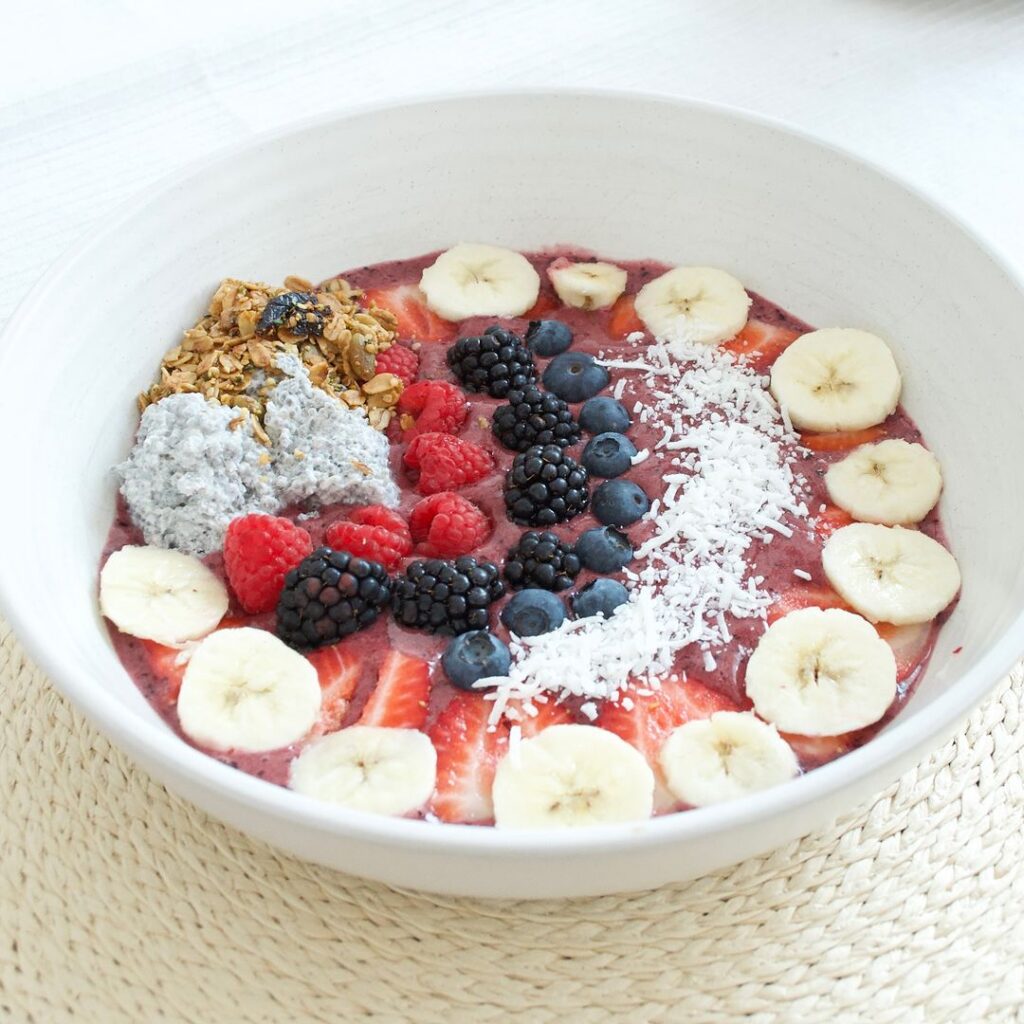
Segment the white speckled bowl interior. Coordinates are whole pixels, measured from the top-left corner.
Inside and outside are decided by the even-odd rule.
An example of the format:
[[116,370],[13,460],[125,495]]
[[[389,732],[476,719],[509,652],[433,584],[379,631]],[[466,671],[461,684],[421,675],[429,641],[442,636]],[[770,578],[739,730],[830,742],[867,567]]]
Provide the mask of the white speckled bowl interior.
[[[169,787],[235,826],[312,860],[403,886],[495,897],[591,894],[654,886],[741,859],[809,831],[885,783],[952,729],[1024,649],[1024,465],[1016,447],[1022,412],[1024,294],[1019,283],[956,221],[880,171],[793,130],[720,108],[674,100],[614,94],[527,93],[450,98],[341,115],[235,149],[151,190],[48,273],[9,323],[0,346],[0,426],[8,485],[0,514],[0,601],[22,640],[63,692],[128,753]],[[716,265],[813,324],[861,326],[889,338],[906,379],[904,401],[944,465],[946,525],[964,576],[963,597],[943,633],[926,677],[902,714],[868,745],[841,760],[755,798],[633,825],[554,834],[520,833],[364,816],[313,802],[208,759],[175,737],[148,706],[115,657],[95,605],[97,562],[113,509],[112,467],[127,451],[136,421],[134,395],[150,380],[159,357],[200,310],[223,275],[278,280],[293,272],[316,278],[359,264],[413,255],[462,240],[485,241],[522,249],[569,242],[612,256]]]

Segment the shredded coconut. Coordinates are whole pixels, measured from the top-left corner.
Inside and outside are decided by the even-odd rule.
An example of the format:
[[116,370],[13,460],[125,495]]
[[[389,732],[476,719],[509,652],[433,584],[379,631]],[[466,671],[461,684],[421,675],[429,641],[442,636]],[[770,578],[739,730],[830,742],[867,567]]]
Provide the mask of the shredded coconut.
[[710,649],[729,642],[731,636],[726,618],[762,618],[771,600],[761,576],[748,576],[746,553],[755,537],[793,534],[785,519],[807,516],[787,455],[798,442],[764,387],[765,379],[715,349],[678,338],[654,341],[645,352],[646,385],[660,396],[641,409],[669,425],[659,447],[681,452],[680,472],[667,474],[665,495],[647,516],[655,530],[637,550],[635,572],[627,576],[630,599],[609,618],[592,617],[567,621],[550,633],[512,640],[513,668],[488,696],[495,702],[490,719],[496,722],[510,698],[528,701],[549,690],[559,699],[571,695],[591,700],[615,700],[630,680],[655,688],[682,648],[697,644],[710,671],[716,664]]

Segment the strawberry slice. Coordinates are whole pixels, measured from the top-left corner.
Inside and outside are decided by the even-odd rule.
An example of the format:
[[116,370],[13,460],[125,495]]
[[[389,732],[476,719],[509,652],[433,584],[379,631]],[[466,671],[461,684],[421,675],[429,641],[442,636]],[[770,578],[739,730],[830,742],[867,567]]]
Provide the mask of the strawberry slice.
[[749,320],[736,337],[722,344],[721,349],[744,358],[748,366],[761,373],[767,372],[778,357],[796,338],[800,336],[798,332],[760,322],[756,320]]
[[544,319],[549,314],[560,308],[560,303],[556,296],[541,291],[535,304],[527,311],[522,315],[524,319],[533,320]]
[[339,730],[348,710],[361,673],[361,661],[343,644],[339,643],[310,652],[306,657],[316,670],[321,688],[321,710],[319,719],[311,734],[317,736]]
[[859,446],[877,441],[885,436],[886,432],[882,426],[876,426],[856,431],[841,431],[821,433],[809,433],[801,434],[800,439],[802,445],[811,450],[819,452],[845,451]]
[[163,645],[151,640],[145,639],[140,641],[146,654],[150,670],[154,676],[166,683],[165,698],[167,705],[175,705],[187,665],[189,651]]
[[918,669],[930,651],[934,625],[933,621],[924,623],[899,626],[888,623],[876,623],[875,627],[880,636],[890,645],[896,658],[897,672],[897,681],[902,683],[911,677]]
[[386,656],[380,668],[376,685],[365,706],[358,722],[362,725],[395,728],[422,729],[426,723],[431,682],[429,664],[423,660],[392,650]]
[[478,694],[458,694],[440,714],[428,734],[434,744],[437,754],[437,785],[430,803],[430,811],[443,821],[460,823],[483,824],[493,821],[492,785],[497,765],[508,749],[508,725],[500,722],[493,732],[488,729],[488,719],[493,705]]
[[819,766],[835,759],[852,749],[853,743],[851,733],[832,736],[813,736],[785,733],[779,733],[793,748],[802,767],[808,769]]
[[594,724],[613,732],[638,749],[651,766],[656,778],[655,811],[666,811],[678,803],[665,784],[659,760],[660,750],[668,736],[674,729],[690,721],[708,718],[715,712],[741,710],[732,700],[699,682],[684,678],[681,682],[663,681],[660,689],[641,696],[634,690],[623,694],[633,701],[632,707],[627,709],[622,703],[605,703]]
[[[172,705],[176,703],[184,675],[191,655],[199,641],[190,642],[180,647],[167,646],[148,639],[142,639],[140,642],[146,654],[150,670],[154,676],[166,683],[165,699],[167,704]],[[240,616],[228,616],[223,618],[215,631],[248,625],[250,621]]]
[[397,320],[397,334],[403,340],[413,340],[423,342],[450,342],[455,336],[455,326],[438,316],[427,307],[424,295],[416,284],[403,284],[365,290],[363,302],[367,308],[375,305],[394,314]]
[[814,530],[823,540],[839,529],[852,524],[855,519],[845,510],[833,505],[828,505],[823,512],[819,513],[814,523]]
[[767,610],[767,620],[769,625],[793,611],[814,607],[826,609],[831,608],[850,609],[837,592],[827,587],[808,584],[784,592]]
[[633,332],[643,332],[645,328],[643,323],[635,312],[635,295],[622,295],[612,307],[608,327],[608,333],[615,339],[622,339]]
[[532,715],[523,710],[518,701],[510,701],[508,707],[514,713],[507,715],[510,725],[519,726],[523,739],[534,737],[551,725],[572,724],[577,720],[573,714],[564,706],[551,701],[545,704],[534,702],[536,713]]

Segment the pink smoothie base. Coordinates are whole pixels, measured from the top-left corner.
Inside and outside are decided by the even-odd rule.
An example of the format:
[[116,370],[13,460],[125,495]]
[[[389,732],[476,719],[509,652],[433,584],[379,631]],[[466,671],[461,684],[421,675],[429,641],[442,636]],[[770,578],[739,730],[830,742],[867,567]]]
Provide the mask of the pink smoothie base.
[[[829,588],[821,568],[822,539],[813,528],[819,505],[828,504],[823,478],[829,464],[845,456],[845,450],[794,457],[793,471],[807,486],[808,521],[788,521],[793,537],[774,536],[771,542],[754,541],[749,550],[751,573],[765,577],[764,588],[780,596],[801,588]],[[428,726],[457,691],[448,683],[438,661],[449,639],[398,627],[386,612],[373,625],[342,642],[361,662],[361,678],[342,725],[357,720],[377,678],[377,670],[389,648],[428,660],[432,666],[432,690]],[[494,460],[494,472],[460,492],[489,514],[495,528],[489,540],[471,555],[503,565],[504,557],[525,529],[506,519],[502,481],[514,458],[490,433],[491,416],[503,400],[468,393],[469,415],[460,435],[488,449]],[[717,667],[708,671],[702,651],[692,647],[679,652],[674,671],[700,681],[749,708],[744,689],[745,662],[765,629],[761,620],[728,618],[732,643],[713,652]],[[546,280],[545,269],[555,256],[594,260],[594,254],[566,248],[526,255],[541,275],[543,297],[556,307],[544,315],[565,321],[575,333],[572,350],[606,355],[610,360],[636,357],[636,347],[608,334],[609,311],[582,311],[561,306]],[[637,402],[648,404],[650,398],[639,371],[612,370],[612,383],[601,394],[610,395],[621,376],[626,382],[620,399],[634,418],[628,433],[638,450],[651,449],[652,456],[630,470],[627,477],[642,486],[653,501],[665,492],[663,477],[668,463],[657,458],[653,447],[664,431],[658,422],[643,424],[632,410]],[[148,701],[174,731],[193,746],[180,730],[170,681],[154,672],[145,643],[109,627],[117,656]],[[418,283],[422,269],[434,261],[437,252],[419,257],[358,268],[338,275],[360,288],[381,288]],[[863,744],[900,710],[926,668],[940,625],[949,614],[948,609],[915,647],[913,667],[902,675],[896,699],[881,722],[847,737],[846,750]],[[255,776],[285,786],[290,762],[302,747],[298,744],[261,754],[204,750],[211,756]],[[293,507],[277,513],[300,521],[317,546],[330,523],[346,517],[350,507],[338,504],[316,510]],[[750,320],[800,333],[815,329],[756,293],[751,293]],[[391,430],[391,467],[401,490],[400,510],[404,515],[422,498],[402,466],[401,432],[394,423]],[[123,545],[144,543],[121,500],[101,560]],[[448,342],[422,342],[419,378],[453,379],[444,361]],[[671,268],[655,261],[614,262],[628,270],[627,294],[635,294],[644,283]],[[503,320],[481,317],[453,325],[453,338],[477,334],[496,322],[523,336],[529,318]],[[924,443],[920,432],[901,406],[882,425],[887,437]],[[810,742],[796,747],[803,768],[810,769],[835,755],[835,748]],[[600,523],[588,512],[552,529],[569,541]],[[233,600],[228,615],[237,623],[274,630],[274,615],[247,616]],[[919,527],[926,534],[944,540],[939,516],[934,509]],[[509,636],[497,617],[512,591],[491,608],[491,629],[505,640]],[[626,529],[636,548],[654,527],[642,522]],[[224,580],[222,557],[216,552],[204,561]],[[596,577],[584,570],[564,597]],[[580,456],[586,434],[569,453]],[[549,360],[537,358],[539,378]],[[809,573],[811,580],[796,578],[794,569]]]

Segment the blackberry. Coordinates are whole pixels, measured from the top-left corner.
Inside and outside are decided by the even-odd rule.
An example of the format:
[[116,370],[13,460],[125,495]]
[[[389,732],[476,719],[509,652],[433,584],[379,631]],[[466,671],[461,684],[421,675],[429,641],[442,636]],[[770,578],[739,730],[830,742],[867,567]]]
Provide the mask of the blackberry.
[[489,606],[504,594],[505,588],[499,577],[499,568],[492,562],[478,562],[474,557],[464,556],[454,560],[430,559],[413,561],[394,583],[391,600],[392,612],[400,625],[446,635],[457,635],[473,630],[486,629],[489,619]]
[[540,588],[553,591],[560,591],[570,587],[581,568],[581,560],[570,546],[559,539],[552,531],[527,531],[508,553],[504,571],[506,578],[513,588]]
[[509,517],[515,522],[523,525],[549,526],[572,518],[586,509],[589,503],[589,473],[557,445],[536,445],[517,455],[510,471],[506,474],[504,498]]
[[492,431],[501,443],[507,448],[514,451],[523,451],[533,445],[555,444],[561,447],[569,447],[579,440],[579,429],[567,404],[561,399],[534,386],[530,386],[523,389],[510,390],[507,395],[508,404],[499,407],[495,410],[492,421]]
[[390,598],[391,583],[383,565],[326,547],[320,547],[287,573],[277,606],[277,634],[286,644],[300,650],[332,644],[373,623]]
[[258,333],[265,334],[283,328],[294,335],[306,337],[322,335],[325,324],[332,315],[331,307],[318,303],[314,294],[299,292],[286,292],[272,298],[263,309],[256,328]]
[[483,335],[463,338],[454,343],[448,350],[446,356],[447,363],[466,390],[489,393],[492,397],[503,398],[511,391],[524,389],[535,381],[536,373],[532,355],[516,335],[504,328],[493,326],[485,331]]

